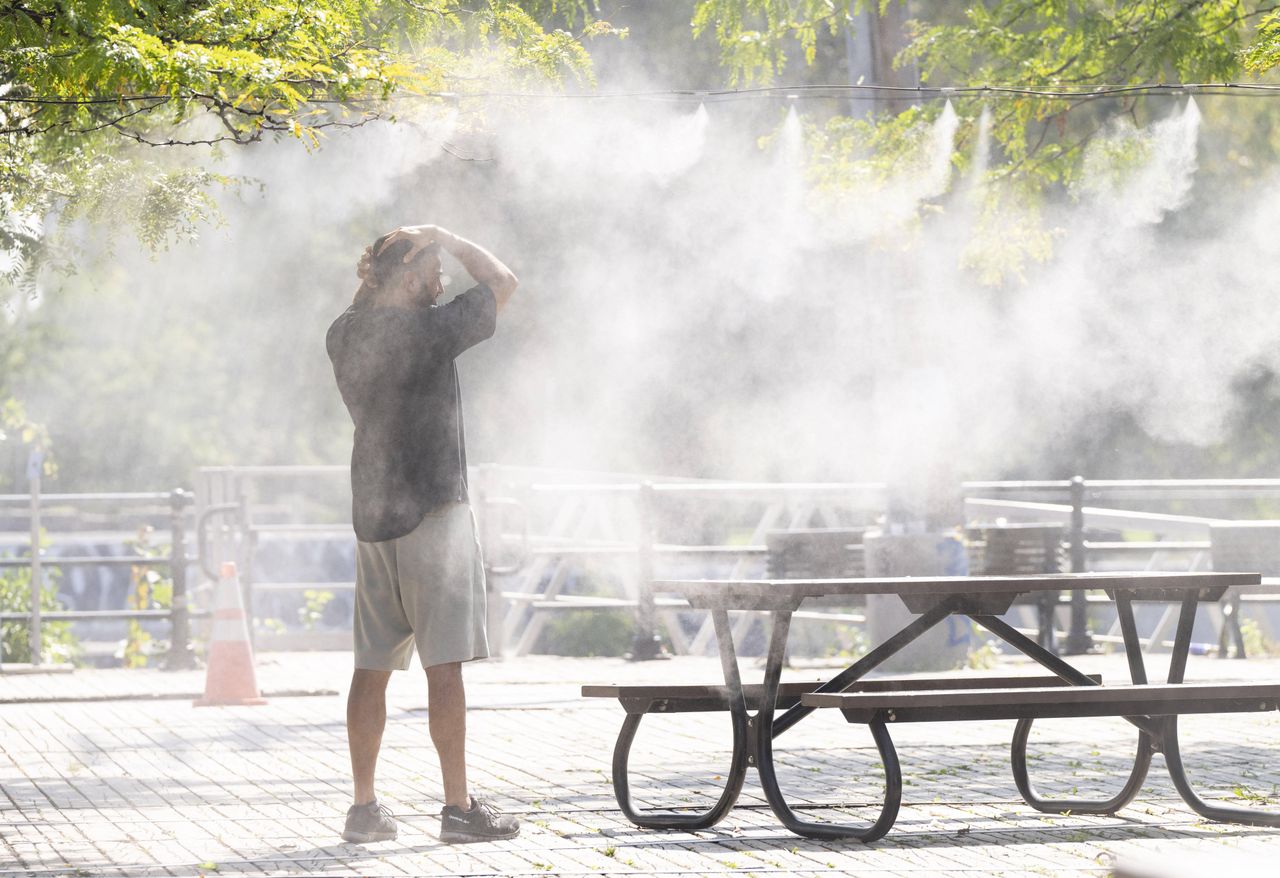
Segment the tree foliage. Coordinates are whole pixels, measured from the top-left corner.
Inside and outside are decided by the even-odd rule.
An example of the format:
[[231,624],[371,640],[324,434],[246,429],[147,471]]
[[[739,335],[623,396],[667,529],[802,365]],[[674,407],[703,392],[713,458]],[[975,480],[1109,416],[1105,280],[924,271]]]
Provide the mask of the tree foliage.
[[[1050,91],[1074,91],[1149,83],[1199,83],[1233,81],[1242,75],[1241,53],[1254,20],[1277,8],[1278,4],[1221,0],[1002,0],[969,4],[960,22],[936,24],[917,22],[904,57],[919,64],[922,81],[931,85],[1018,85]],[[1070,183],[1080,166],[1085,147],[1115,114],[1115,106],[1099,107],[1095,100],[1046,97],[1024,97],[1003,102],[994,111],[992,134],[1008,163],[999,173],[1016,176],[1033,187],[1049,183]],[[1119,109],[1135,117],[1144,110],[1142,97],[1123,102]]]
[[[1126,71],[1163,82],[1169,73],[1188,81],[1202,77],[1218,79],[1239,73],[1241,49],[1252,23],[1258,24],[1255,42],[1242,54],[1245,67],[1258,73],[1280,64],[1280,4],[1239,0],[982,0],[964,5],[935,0],[911,5],[920,15],[911,54],[933,57],[967,82],[982,72],[1012,74],[1016,81],[1088,82],[1101,72],[1117,83]],[[849,26],[854,15],[869,10],[881,13],[903,0],[697,0],[692,22],[695,36],[713,33],[720,47],[723,65],[735,81],[768,81],[784,69],[797,49],[807,63],[813,63],[818,38],[824,33],[835,34]],[[956,63],[964,60],[980,62],[978,68]]]
[[[912,5],[919,17],[909,25],[909,42],[896,63],[918,65],[921,84],[933,86],[1018,86],[1054,91],[1086,91],[1111,84],[1222,82],[1238,79],[1248,70],[1261,72],[1280,63],[1280,3],[1237,0],[996,0],[956,4],[937,1]],[[693,22],[695,32],[713,32],[719,43],[723,64],[733,76],[744,81],[769,82],[797,54],[811,62],[818,37],[852,26],[851,16],[868,9],[882,14],[895,0],[699,0]],[[999,173],[1035,189],[1049,183],[1069,183],[1079,167],[1084,148],[1114,113],[1114,107],[1098,108],[1093,100],[1029,96],[999,102],[991,133],[1006,162]],[[913,111],[894,118],[881,118],[873,137],[883,145],[897,131],[909,138],[919,120]],[[958,111],[971,122],[977,118],[980,100],[955,100]],[[1120,109],[1135,116],[1143,111],[1143,99],[1133,98]],[[857,140],[850,147],[866,149],[867,143]]]
[[48,226],[84,220],[105,231],[131,230],[146,248],[157,250],[219,222],[218,192],[247,182],[219,173],[218,158],[226,149],[275,138],[296,138],[315,148],[327,130],[393,118],[405,108],[398,99],[424,99],[502,84],[591,83],[593,74],[584,38],[613,32],[607,23],[592,20],[590,0],[297,0],[267,4],[251,0],[0,0],[0,327],[0,401],[4,401],[34,348],[47,347],[49,327],[26,319],[41,271],[70,271],[77,257]]
[[1244,54],[1244,66],[1254,72],[1261,73],[1280,66],[1280,11],[1272,11],[1261,21],[1255,41]]
[[[46,371],[65,371],[68,400],[92,381],[105,390],[97,406],[102,435],[111,429],[126,401],[138,393],[137,374],[168,371],[176,349],[231,386],[236,375],[213,351],[218,340],[199,333],[214,318],[207,312],[181,328],[163,314],[141,315],[152,332],[145,348],[88,352],[69,369],[52,336],[78,315],[121,312],[135,305],[128,279],[112,275],[108,259],[86,260],[79,301],[53,301],[48,284],[36,319],[23,320],[34,293],[33,270],[70,264],[49,226],[84,219],[99,228],[131,230],[148,248],[161,249],[218,221],[217,193],[250,183],[221,173],[217,157],[246,144],[283,137],[318,145],[327,131],[399,117],[434,95],[562,83],[591,86],[591,37],[613,33],[594,0],[290,0],[266,4],[241,0],[0,0],[0,306],[0,403],[34,367],[36,348]],[[1280,66],[1280,2],[1244,0],[915,0],[902,67],[932,86],[991,84],[1088,91],[1104,84],[1233,80]],[[986,216],[1019,216],[1019,222],[977,226],[972,268],[994,284],[1017,275],[1023,263],[1047,256],[1053,243],[1027,202],[1078,181],[1089,144],[1119,114],[1143,123],[1169,106],[1138,98],[1023,97],[987,101],[994,152]],[[685,37],[710,41],[721,57],[724,84],[791,81],[802,64],[817,81],[845,82],[843,34],[902,0],[694,0],[678,23]],[[944,105],[935,100],[864,116],[832,115],[833,104],[806,104],[814,180],[835,190],[903,171]],[[195,399],[147,409],[128,438],[143,450],[174,449],[164,472],[181,473],[190,459],[215,460],[230,447],[208,406]],[[1273,101],[1222,101],[1222,111],[1246,136],[1275,138],[1280,126],[1253,125]],[[964,169],[983,101],[955,98],[960,121],[954,163]],[[13,449],[38,428],[14,407],[1,413],[15,473],[26,458]],[[645,50],[689,75],[670,29]],[[270,420],[226,387],[212,392],[245,422]],[[278,460],[307,456],[281,439]],[[275,341],[265,332],[248,343],[265,350]],[[281,435],[304,436],[306,429],[282,426]],[[91,446],[78,459],[92,462],[101,451]],[[252,308],[252,289],[235,303]]]
[[136,229],[146,245],[160,246],[174,234],[191,233],[216,214],[210,187],[229,182],[208,163],[194,166],[139,147],[241,144],[287,135],[316,145],[325,129],[354,126],[395,114],[391,96],[420,96],[464,90],[495,81],[591,80],[590,59],[580,37],[552,24],[586,20],[585,0],[400,0],[299,0],[267,4],[246,0],[16,0],[0,4],[0,189],[4,199],[0,233],[0,272],[16,281],[53,255],[41,250],[42,220],[56,210],[63,220],[84,216]]
[[[0,138],[0,277],[29,282],[32,267],[58,261],[41,223],[54,213],[64,221],[81,217],[134,230],[151,248],[188,235],[217,217],[211,190],[237,182],[219,174],[214,163],[177,162],[143,146],[222,146],[288,135],[315,144],[325,130],[395,116],[398,98],[477,90],[496,81],[592,80],[586,38],[613,30],[597,19],[597,0],[301,0],[272,4],[240,0],[7,0],[0,7]],[[1016,84],[1056,89],[1143,82],[1221,81],[1280,62],[1280,3],[1222,0],[995,0],[958,5],[935,0],[910,7],[919,14],[900,62],[916,64],[925,85]],[[862,13],[882,14],[899,0],[696,0],[691,33],[715,37],[728,82],[771,82],[795,60],[813,63],[819,40],[836,38]],[[1106,115],[1082,101],[1030,97],[1001,103],[992,133],[1007,162],[1002,173],[1035,186],[1069,182],[1084,148]],[[918,118],[882,119],[881,144],[898,130],[908,137]]]
[[769,82],[788,65],[790,47],[797,45],[806,63],[814,63],[818,39],[824,33],[833,35],[845,28],[851,15],[868,8],[883,10],[893,0],[698,0],[692,20],[694,36],[713,33],[720,47],[722,63],[729,75],[730,82]]
[[[0,10],[0,68],[9,71],[5,100],[22,108],[6,129],[6,133],[83,135],[104,129],[147,144],[251,142],[268,133],[308,134],[385,111],[373,103],[394,93],[447,92],[464,82],[506,76],[556,79],[566,74],[590,78],[590,59],[578,38],[561,29],[547,29],[514,0],[387,2],[376,0],[308,0],[266,5],[250,0],[124,0],[28,1]],[[169,130],[199,114],[213,119],[217,125],[188,140],[154,134],[158,129]],[[558,14],[574,17],[584,9],[578,0],[535,0],[529,4],[550,20]]]

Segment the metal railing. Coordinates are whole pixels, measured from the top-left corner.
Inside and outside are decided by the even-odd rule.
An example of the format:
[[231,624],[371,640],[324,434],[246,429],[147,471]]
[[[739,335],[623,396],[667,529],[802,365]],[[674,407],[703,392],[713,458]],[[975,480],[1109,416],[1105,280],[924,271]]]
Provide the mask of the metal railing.
[[349,514],[349,467],[345,465],[249,465],[199,468],[196,491],[198,549],[202,572],[213,580],[222,562],[230,560],[237,562],[251,641],[256,644],[259,634],[257,596],[272,592],[302,592],[308,589],[353,590],[354,582],[258,582],[254,562],[263,536],[286,538],[343,537],[355,540],[349,521],[285,521],[271,520],[283,517],[293,519],[299,514],[295,503],[282,503],[266,497],[272,487],[300,483],[308,487],[299,495],[311,501],[318,485],[337,486],[341,509],[332,502],[318,504],[331,517],[343,518]]
[[[1210,536],[1215,526],[1225,525],[1236,519],[1241,506],[1256,506],[1260,500],[1280,500],[1280,479],[1110,479],[1088,480],[1078,476],[1070,480],[965,482],[963,486],[967,519],[998,516],[1017,521],[1060,522],[1067,524],[1071,571],[1094,569],[1100,565],[1124,564],[1127,557],[1138,563],[1145,555],[1147,569],[1159,558],[1182,557],[1190,570],[1206,567],[1213,545]],[[1078,591],[1072,595],[1067,651],[1083,651],[1092,646],[1095,638],[1087,629],[1088,596]],[[1225,601],[1221,609],[1219,655],[1226,655],[1228,634],[1235,637],[1238,655],[1244,656],[1235,605]],[[1087,539],[1087,532],[1137,531],[1158,535],[1156,540]],[[1231,518],[1204,515],[1207,506],[1231,514]],[[1158,644],[1167,620],[1160,620],[1151,639]],[[1164,511],[1190,503],[1195,514]],[[1157,506],[1145,509],[1117,508],[1119,504]]]
[[[692,563],[716,564],[720,575],[741,576],[757,572],[766,554],[765,533],[836,522],[852,508],[869,517],[884,509],[888,488],[876,483],[760,483],[648,478],[610,474],[560,474],[512,467],[484,466],[472,469],[472,490],[496,598],[507,597],[505,613],[490,629],[500,643],[505,635],[520,653],[532,648],[547,612],[568,608],[630,609],[636,613],[635,658],[656,653],[658,628],[665,627],[677,652],[705,649],[703,631],[691,639],[679,631],[678,604],[654,594],[650,583]],[[318,505],[331,520],[298,520],[291,501],[270,498],[268,486],[299,480],[312,492],[318,483],[346,503],[347,466],[219,467],[201,470],[195,558],[187,555],[189,492],[41,494],[37,473],[30,494],[0,495],[0,510],[26,507],[30,524],[28,556],[0,558],[0,569],[31,568],[31,609],[0,613],[0,622],[24,621],[37,662],[45,622],[110,619],[169,620],[172,634],[166,667],[191,667],[190,624],[187,566],[195,560],[212,580],[221,560],[239,561],[251,615],[253,593],[353,587],[351,582],[253,582],[253,553],[260,537],[346,537],[352,531],[332,502]],[[1063,523],[1069,570],[1084,571],[1100,565],[1149,563],[1157,555],[1184,557],[1193,565],[1209,553],[1209,529],[1230,519],[1198,514],[1206,506],[1280,498],[1280,479],[1168,480],[1093,480],[963,482],[967,518]],[[171,542],[168,556],[94,555],[56,558],[39,549],[42,517],[62,507],[85,511],[105,502],[126,507],[166,504]],[[172,609],[43,610],[39,601],[48,568],[132,566],[168,566],[175,586]],[[683,509],[746,510],[733,544],[709,542],[671,531],[668,501]],[[622,592],[614,595],[563,594],[568,572],[585,561],[598,561],[621,573]],[[1088,596],[1073,593],[1065,650],[1084,651],[1094,643],[1087,624]],[[1119,540],[1105,535],[1122,530],[1151,532],[1161,539]],[[1190,503],[1194,510],[1164,511],[1175,503]],[[1119,508],[1109,503],[1161,507],[1141,509]],[[530,521],[535,507],[543,519]]]
[[[693,638],[681,633],[676,604],[653,593],[650,583],[676,572],[704,568],[728,576],[760,575],[767,552],[764,536],[768,531],[840,525],[832,509],[859,509],[867,522],[886,507],[888,489],[882,484],[769,484],[562,472],[490,465],[471,470],[472,499],[478,515],[495,611],[490,636],[522,653],[532,648],[549,613],[571,608],[635,612],[637,633],[631,650],[638,658],[655,650],[657,632],[665,627],[677,652],[705,648],[703,631]],[[963,482],[967,521],[999,519],[1062,523],[1068,569],[1138,569],[1166,563],[1200,566],[1208,558],[1210,528],[1223,521],[1214,506],[1280,496],[1280,479],[1174,480],[1089,480],[1080,478],[1048,481]],[[350,589],[352,582],[254,582],[254,556],[260,538],[349,537],[347,466],[219,467],[200,471],[199,555],[211,576],[218,560],[239,560],[251,615],[254,592],[298,591],[309,588]],[[741,525],[733,540],[671,525],[673,514],[692,509],[729,517]],[[1065,652],[1086,651],[1095,641],[1088,628],[1089,597],[1077,592],[1070,599]],[[571,580],[585,565],[594,565],[618,585],[614,594],[572,594]],[[1142,532],[1127,540],[1110,535],[1119,531]]]
[[[488,501],[496,491],[503,505],[522,507],[519,560],[501,569],[513,577],[512,586],[502,592],[509,605],[504,620],[504,637],[519,655],[534,649],[549,611],[567,609],[634,608],[635,632],[630,655],[637,660],[656,656],[659,647],[658,628],[661,621],[676,652],[704,652],[712,636],[709,622],[691,638],[684,634],[677,613],[685,605],[655,597],[652,581],[672,577],[672,566],[696,559],[724,561],[717,575],[736,577],[760,575],[766,553],[765,534],[774,528],[793,529],[807,526],[814,518],[833,527],[840,523],[836,510],[855,511],[865,520],[885,505],[886,486],[879,483],[764,483],[697,480],[653,480],[625,478],[599,483],[553,483],[539,480],[525,485],[502,484],[501,468],[486,470],[481,479],[483,504],[490,519],[494,510]],[[755,510],[741,519],[745,540],[736,544],[662,540],[658,534],[670,530],[670,517],[658,507],[665,501],[715,509],[722,517],[733,504]],[[562,593],[571,572],[585,559],[612,562],[623,584],[623,593],[614,597],[567,596]],[[539,503],[550,507],[539,533],[531,534],[528,509]],[[501,545],[500,526],[491,521],[486,546]],[[744,614],[734,632],[740,636],[754,620]],[[805,613],[809,616],[846,620],[849,614]]]
[[[194,613],[190,607],[187,583],[187,568],[192,559],[186,553],[187,514],[193,500],[191,493],[180,489],[163,492],[42,494],[38,472],[30,479],[31,493],[0,495],[0,508],[27,507],[30,530],[26,556],[0,557],[0,569],[30,568],[31,603],[29,610],[0,612],[0,621],[26,623],[32,664],[39,665],[43,662],[43,625],[48,622],[103,620],[168,620],[170,624],[170,647],[163,666],[175,670],[195,667],[190,625]],[[56,557],[48,555],[42,545],[42,517],[51,510],[61,508],[80,508],[102,503],[128,507],[167,505],[170,548],[168,555],[153,556],[141,554]],[[165,609],[75,610],[44,611],[42,604],[46,568],[134,566],[168,567],[173,587],[171,608]]]
[[[672,564],[699,559],[723,560],[738,576],[762,562],[766,552],[763,535],[771,526],[798,527],[815,517],[821,520],[833,506],[882,506],[883,484],[791,484],[662,479],[603,473],[576,473],[492,465],[471,468],[470,481],[490,582],[490,643],[500,650],[505,642],[521,654],[533,647],[549,611],[568,609],[630,609],[636,613],[636,635],[630,649],[635,657],[657,654],[659,624],[667,630],[678,652],[690,647],[679,630],[673,602],[654,596],[650,583]],[[298,510],[306,503],[281,504],[277,488],[295,499],[333,490],[339,480],[345,490],[349,470],[347,466],[204,467],[198,481],[198,532],[202,565],[234,557],[240,564],[248,613],[254,617],[254,594],[311,589],[351,589],[353,582],[259,582],[255,576],[255,557],[261,538],[353,537],[347,521],[318,522]],[[764,511],[749,515],[747,544],[711,544],[663,539],[655,508],[669,499],[706,504],[754,504]],[[561,594],[569,568],[592,561],[610,564],[624,582],[622,594],[591,596]],[[530,526],[531,508],[554,507],[540,526]],[[207,526],[221,514],[226,522],[220,535]],[[325,517],[346,516],[331,505],[323,507]],[[344,490],[343,506],[351,502]]]

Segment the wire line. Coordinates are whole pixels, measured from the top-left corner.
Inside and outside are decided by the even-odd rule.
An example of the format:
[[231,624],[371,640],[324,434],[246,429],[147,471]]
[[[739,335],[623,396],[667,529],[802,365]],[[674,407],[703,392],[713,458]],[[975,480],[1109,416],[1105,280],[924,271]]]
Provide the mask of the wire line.
[[[719,101],[768,98],[799,99],[934,100],[960,98],[1040,98],[1064,100],[1092,100],[1106,96],[1205,95],[1244,97],[1280,97],[1280,84],[1223,82],[1208,83],[1105,85],[1090,88],[1062,89],[1012,85],[947,86],[900,86],[857,84],[808,84],[729,89],[675,89],[615,92],[536,92],[494,91],[406,93],[384,98],[315,98],[302,101],[311,104],[349,105],[407,100],[444,100],[449,101],[503,99],[603,100],[638,99]],[[79,98],[55,98],[0,95],[0,103],[52,106],[86,106],[169,99],[174,95],[130,94]]]

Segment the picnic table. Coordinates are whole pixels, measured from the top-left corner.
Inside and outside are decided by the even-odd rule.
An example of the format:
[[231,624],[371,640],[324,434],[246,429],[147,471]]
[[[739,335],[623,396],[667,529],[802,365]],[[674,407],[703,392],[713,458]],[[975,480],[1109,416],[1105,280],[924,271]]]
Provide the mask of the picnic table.
[[[583,696],[618,698],[626,712],[613,757],[613,782],[619,807],[632,822],[643,827],[694,830],[713,826],[732,810],[750,765],[755,767],[768,803],[781,822],[796,834],[817,838],[879,839],[892,827],[902,801],[902,772],[888,727],[901,722],[1015,719],[1010,765],[1021,797],[1039,812],[1113,814],[1130,802],[1140,789],[1154,753],[1161,752],[1174,785],[1188,806],[1209,819],[1264,826],[1280,826],[1280,813],[1207,802],[1195,792],[1183,766],[1178,737],[1179,714],[1280,710],[1280,683],[1184,684],[1197,603],[1219,600],[1227,588],[1260,584],[1258,573],[1168,573],[1140,572],[998,576],[756,580],[678,580],[654,582],[654,590],[683,596],[692,608],[710,610],[717,635],[724,685],[583,686]],[[790,807],[779,784],[773,757],[773,741],[813,711],[839,708],[848,722],[868,725],[885,771],[885,794],[878,818],[865,825],[805,820]],[[632,740],[645,714],[727,710],[732,732],[732,756],[723,791],[712,808],[696,813],[636,809],[631,801],[627,767]],[[1131,770],[1117,795],[1101,800],[1050,799],[1037,794],[1028,774],[1027,745],[1034,719],[1118,715],[1138,728],[1138,745]],[[791,617],[810,598],[850,598],[874,594],[897,594],[916,618],[824,683],[780,683]],[[1115,603],[1131,678],[1128,685],[1103,685],[1100,676],[1086,674],[1000,618],[1017,599],[1044,591],[1104,590]],[[964,615],[1049,670],[1052,676],[1016,676],[862,679],[881,663],[951,615]],[[1132,609],[1137,600],[1181,604],[1166,683],[1149,683]],[[766,611],[773,621],[761,684],[743,684],[729,623],[729,611]]]

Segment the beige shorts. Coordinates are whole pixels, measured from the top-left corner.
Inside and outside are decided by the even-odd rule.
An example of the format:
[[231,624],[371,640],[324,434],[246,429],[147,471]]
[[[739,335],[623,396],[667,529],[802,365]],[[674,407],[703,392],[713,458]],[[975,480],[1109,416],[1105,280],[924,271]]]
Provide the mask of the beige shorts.
[[407,670],[415,641],[422,667],[489,657],[486,630],[486,584],[474,517],[468,503],[458,503],[427,514],[415,530],[399,538],[378,542],[357,542],[357,574],[354,625],[355,667],[364,669],[383,670]]

